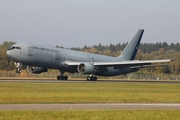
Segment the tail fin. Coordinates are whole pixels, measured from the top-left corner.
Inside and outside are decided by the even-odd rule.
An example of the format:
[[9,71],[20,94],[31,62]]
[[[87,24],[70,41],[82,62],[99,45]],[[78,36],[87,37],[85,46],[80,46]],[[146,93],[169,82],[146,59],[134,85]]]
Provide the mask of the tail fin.
[[125,48],[122,53],[118,56],[119,59],[124,60],[134,60],[138,49],[139,47],[140,42],[144,31],[143,29],[139,29],[135,36],[133,38],[130,42]]

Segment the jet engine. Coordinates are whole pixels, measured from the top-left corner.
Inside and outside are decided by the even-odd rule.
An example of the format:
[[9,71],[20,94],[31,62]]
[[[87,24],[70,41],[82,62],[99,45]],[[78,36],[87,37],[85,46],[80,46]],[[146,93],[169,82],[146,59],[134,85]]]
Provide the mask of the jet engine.
[[48,71],[47,68],[38,67],[32,66],[27,66],[27,71],[31,73],[38,74],[39,74],[43,72],[47,72]]
[[80,63],[82,64],[78,65],[77,69],[79,73],[87,74],[91,74],[95,73],[96,69],[95,68],[92,64],[88,63]]

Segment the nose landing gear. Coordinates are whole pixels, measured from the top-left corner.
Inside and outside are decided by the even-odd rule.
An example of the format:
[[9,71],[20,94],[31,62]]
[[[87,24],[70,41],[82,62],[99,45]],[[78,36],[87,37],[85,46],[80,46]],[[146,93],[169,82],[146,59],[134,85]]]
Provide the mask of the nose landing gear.
[[14,62],[14,63],[16,67],[16,73],[21,73],[22,71],[21,67],[22,69],[22,63],[18,62]]

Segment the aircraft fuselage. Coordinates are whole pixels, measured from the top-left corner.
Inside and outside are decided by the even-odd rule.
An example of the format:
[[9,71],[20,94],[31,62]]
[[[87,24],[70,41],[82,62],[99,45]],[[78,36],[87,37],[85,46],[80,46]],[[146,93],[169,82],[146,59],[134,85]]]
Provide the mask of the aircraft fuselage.
[[[21,62],[23,64],[31,66],[35,66],[52,69],[56,69],[66,71],[72,73],[78,72],[77,67],[78,66],[69,66],[65,63],[72,62],[80,62],[84,63],[89,62],[87,63],[102,62],[116,62],[121,61],[119,58],[107,56],[96,54],[89,53],[78,51],[71,50],[60,48],[53,47],[49,46],[36,45],[32,44],[25,44],[20,43],[13,45],[11,48],[15,47],[15,49],[10,49],[7,51],[7,55],[10,55],[13,60],[17,62]],[[114,67],[110,66],[108,67],[103,67],[98,71],[95,72],[95,75],[104,76],[111,76],[129,73],[132,72],[139,70],[137,69],[124,68],[118,69],[114,69]],[[20,49],[17,48],[19,47]]]

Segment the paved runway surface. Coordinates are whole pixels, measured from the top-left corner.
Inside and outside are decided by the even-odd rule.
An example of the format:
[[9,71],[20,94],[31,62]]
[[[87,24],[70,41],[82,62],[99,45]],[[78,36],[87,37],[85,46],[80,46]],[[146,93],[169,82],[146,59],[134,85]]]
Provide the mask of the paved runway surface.
[[150,104],[152,103],[147,104],[141,103],[114,103],[106,104],[100,103],[97,103],[93,104],[14,104],[0,105],[0,110],[92,110],[96,109],[113,110],[180,110],[180,104],[170,104],[162,103],[164,104],[158,103]]
[[180,79],[179,81],[175,80],[164,81],[158,80],[160,81],[156,80],[112,80],[114,79],[110,80],[102,80],[102,79],[97,81],[93,81],[79,80],[51,80],[47,79],[49,80],[45,80],[39,79],[40,80],[28,79],[23,80],[21,79],[9,79],[3,80],[5,79],[0,79],[0,82],[33,82],[42,83],[40,82],[45,83],[49,83],[47,82],[54,83],[69,82],[69,83],[76,82],[91,83],[95,82],[93,83],[102,82],[109,82],[124,83],[139,83],[154,84],[180,84]]

